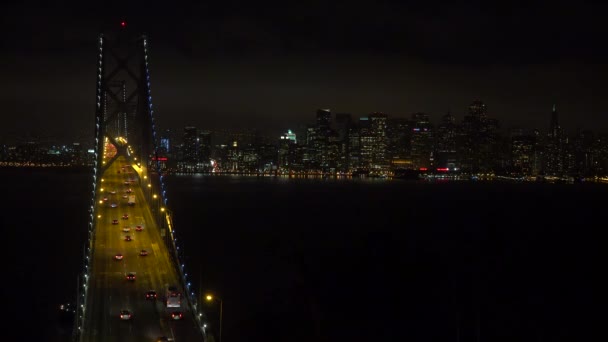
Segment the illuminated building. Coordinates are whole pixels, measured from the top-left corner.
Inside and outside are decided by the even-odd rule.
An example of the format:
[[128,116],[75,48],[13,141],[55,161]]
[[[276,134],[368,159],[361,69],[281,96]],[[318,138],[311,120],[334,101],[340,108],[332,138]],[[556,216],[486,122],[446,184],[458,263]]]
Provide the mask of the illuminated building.
[[409,118],[390,118],[387,122],[387,152],[393,169],[413,169],[413,164],[411,158],[411,135],[413,123]]
[[533,134],[521,129],[512,130],[511,135],[511,165],[512,163],[511,173],[514,175],[530,176],[535,174],[535,167],[536,147],[537,143],[536,138]]
[[373,113],[368,116],[369,122],[369,133],[372,139],[371,142],[371,163],[370,167],[373,169],[387,171],[389,167],[389,160],[387,150],[388,141],[387,134],[387,125],[388,115],[381,113]]
[[443,168],[447,168],[452,171],[455,171],[459,169],[457,154],[456,137],[457,139],[457,127],[455,121],[455,117],[449,112],[443,116],[441,122],[437,127],[435,141],[435,163],[437,167]]
[[337,136],[337,142],[339,146],[337,166],[337,169],[342,172],[348,172],[350,163],[350,140],[349,135],[350,129],[353,125],[352,118],[351,114],[347,113],[336,113],[335,125],[335,129]]
[[496,119],[487,118],[487,107],[483,102],[476,100],[469,106],[469,115],[465,116],[462,122],[460,133],[457,138],[459,151],[458,152],[462,170],[475,173],[480,172],[492,172],[496,166],[497,158],[498,139],[497,132],[499,124]]
[[433,154],[432,129],[432,124],[430,123],[428,114],[422,113],[413,113],[412,118],[413,124],[411,136],[411,155],[415,170],[416,169],[424,168],[428,169],[432,168],[434,165],[432,158]]
[[292,165],[297,163],[297,143],[296,136],[290,129],[285,134],[280,136],[279,140],[278,153],[278,165],[281,170],[287,171],[292,170]]
[[189,163],[196,163],[198,160],[198,133],[196,127],[189,126],[184,128],[183,141],[183,161]]
[[558,115],[554,104],[551,115],[550,129],[547,138],[546,148],[545,174],[552,176],[562,176],[564,173],[564,136],[562,128],[559,124]]
[[201,163],[206,164],[210,162],[212,146],[211,136],[211,132],[207,130],[202,130],[198,136],[198,159]]
[[164,131],[165,132],[161,135],[160,142],[159,151],[161,155],[166,155],[171,152],[171,131],[168,129]]

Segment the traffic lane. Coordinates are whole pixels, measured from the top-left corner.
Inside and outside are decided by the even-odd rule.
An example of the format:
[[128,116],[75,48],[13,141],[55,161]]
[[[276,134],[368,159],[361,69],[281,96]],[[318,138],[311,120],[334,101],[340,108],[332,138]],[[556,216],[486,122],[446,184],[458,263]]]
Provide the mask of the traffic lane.
[[[126,282],[125,275],[125,268],[124,259],[121,261],[115,261],[113,251],[121,251],[124,257],[127,254],[125,242],[121,240],[120,225],[106,224],[105,229],[102,235],[105,240],[105,244],[99,247],[104,250],[103,259],[107,264],[106,269],[109,271],[104,274],[106,281],[106,298],[100,299],[108,302],[108,308],[104,314],[105,322],[103,329],[106,338],[112,339],[116,339],[117,336],[126,334],[120,320],[119,314],[121,309],[128,309],[128,303],[125,303],[125,295],[120,284]],[[105,210],[111,217],[111,219],[116,219],[117,213],[117,208],[106,208]]]
[[[142,339],[150,339],[150,336],[160,332],[156,310],[148,305],[141,305],[145,303],[144,293],[141,289],[143,283],[145,283],[146,274],[150,271],[142,268],[138,260],[139,256],[139,252],[145,244],[145,236],[140,235],[134,236],[134,230],[128,233],[123,232],[121,228],[115,232],[119,237],[119,241],[125,251],[124,265],[121,278],[116,279],[116,287],[122,294],[118,297],[119,305],[123,308],[127,308],[133,313],[133,318],[128,321],[123,321],[117,320],[115,325],[120,336],[120,340],[131,341]],[[131,281],[126,279],[126,273],[135,273],[135,280]],[[126,241],[124,237],[130,235],[133,237],[131,241]],[[119,208],[128,209],[125,204]],[[127,224],[123,222],[122,227]],[[115,306],[115,309],[121,309]]]
[[[99,245],[105,243],[104,231],[105,225],[102,220],[106,218],[107,214],[104,209],[103,200],[101,205],[97,203],[105,197],[105,193],[101,191],[104,184],[102,180],[101,187],[97,192],[94,205],[96,206],[95,215],[102,215],[101,220],[94,216],[96,230],[95,235],[95,254],[91,263],[92,272],[89,284],[89,291],[87,291],[87,308],[84,332],[89,334],[83,335],[83,340],[95,340],[97,335],[102,333],[104,322],[106,319],[105,314],[106,308],[105,293],[107,287],[105,283],[107,279],[105,276],[106,270],[106,263],[103,257],[103,248],[98,248]],[[101,179],[110,174],[106,171],[101,175]]]
[[[121,221],[120,228],[116,230],[121,237],[120,241],[125,251],[124,266],[124,272],[135,272],[136,276],[135,281],[121,284],[119,279],[118,286],[122,286],[126,290],[126,294],[121,301],[127,303],[133,313],[133,318],[128,325],[122,324],[117,324],[117,329],[122,336],[121,340],[130,340],[142,337],[158,336],[161,332],[157,304],[151,304],[146,302],[145,297],[145,293],[151,285],[148,278],[156,272],[156,268],[149,268],[142,265],[141,258],[147,258],[150,256],[140,256],[139,252],[147,246],[149,246],[151,242],[145,231],[139,232],[135,231],[132,222],[132,217],[142,217],[141,210],[137,208],[137,205],[132,207],[127,206],[126,203],[120,203],[119,208],[127,211],[129,218]],[[132,229],[129,233],[122,232],[122,227],[127,226],[127,221]],[[127,234],[132,236],[132,241],[125,241],[124,238]]]
[[[171,335],[171,331],[167,334],[168,321],[174,330],[178,330],[178,335],[190,336],[190,334],[179,334],[180,322],[173,322],[169,321],[162,302],[146,303],[144,294],[151,286],[157,289],[157,293],[162,295],[165,283],[177,284],[177,274],[157,231],[149,213],[149,206],[139,205],[129,208],[125,206],[126,201],[120,201],[118,196],[131,186],[125,186],[120,190],[120,182],[125,182],[119,177],[114,177],[110,167],[110,175],[104,178],[105,185],[109,194],[103,215],[111,215],[103,225],[107,228],[105,238],[105,246],[116,244],[125,248],[135,245],[136,247],[124,253],[125,257],[132,261],[142,247],[153,245],[153,238],[147,234],[155,235],[160,246],[149,251],[150,255],[146,257],[139,257],[150,262],[144,262],[137,265],[105,273],[107,279],[111,280],[114,285],[110,286],[111,311],[116,311],[115,320],[110,316],[109,325],[106,330],[111,339],[117,332],[126,340],[135,340],[144,334],[148,339],[150,334],[155,338],[163,325],[163,335]],[[119,209],[127,209],[131,228],[134,228],[131,218],[136,217],[145,218],[144,212],[148,212],[148,220],[144,219],[144,232],[131,233],[135,240],[128,242],[121,240],[116,240],[112,235],[124,236],[121,229],[125,225],[121,218],[116,216],[122,216]],[[118,316],[118,312],[125,302],[130,306],[134,306],[134,319],[126,325],[121,322]],[[138,274],[134,286],[124,288],[123,276],[127,268],[132,269]],[[116,261],[112,259],[116,251],[108,250],[106,256],[106,265],[110,270],[113,264],[107,264],[108,260]],[[140,187],[136,187],[138,204],[144,203],[143,198],[143,192]],[[119,219],[119,225],[111,225],[111,219]],[[118,203],[118,208],[110,208],[110,202]],[[149,256],[159,257],[161,263],[152,260]],[[121,289],[126,290],[126,294],[120,294]],[[157,324],[151,324],[150,320],[155,320]],[[155,251],[163,249],[164,253]],[[136,291],[128,291],[134,287]],[[197,334],[194,338],[201,339]],[[113,190],[117,194],[110,194]]]
[[[185,298],[184,298],[181,311],[183,312],[184,316],[181,320],[175,321],[170,318],[170,314],[166,311],[165,316],[169,324],[168,325],[171,334],[177,340],[184,340],[188,341],[195,340],[202,340],[203,337],[193,313],[188,309]],[[179,284],[179,276],[168,250],[164,243],[159,231],[155,224],[154,229],[149,230],[152,239],[159,242],[154,251],[159,250],[159,258],[155,258],[156,268],[168,270],[163,278],[166,284]],[[144,209],[147,221],[153,222],[151,210],[149,206]],[[184,296],[188,295],[184,288]],[[143,197],[143,191],[138,195]]]
[[93,296],[93,300],[97,305],[97,319],[93,322],[97,324],[96,332],[96,336],[105,335],[114,335],[119,327],[115,325],[114,319],[119,320],[119,316],[120,308],[116,308],[117,304],[122,307],[123,298],[122,300],[120,292],[113,284],[115,282],[112,278],[121,278],[124,273],[122,269],[122,263],[114,259],[115,254],[120,251],[124,256],[124,249],[116,238],[115,233],[117,225],[112,225],[112,220],[116,218],[116,208],[111,208],[111,203],[117,202],[115,196],[111,193],[116,183],[112,181],[112,168],[109,168],[103,176],[105,189],[102,193],[100,190],[100,197],[107,197],[108,201],[103,201],[99,206],[99,213],[101,216],[96,227],[95,267],[94,271],[98,279],[95,283],[96,287],[92,289],[97,296]]
[[[135,282],[137,287],[138,293],[134,295],[142,299],[137,301],[137,311],[142,312],[146,315],[146,319],[155,320],[158,326],[152,331],[158,334],[156,336],[164,335],[162,326],[165,320],[164,313],[164,307],[162,300],[150,301],[145,301],[145,293],[152,289],[162,294],[162,277],[164,272],[162,267],[157,267],[154,261],[158,255],[154,252],[154,248],[149,248],[153,243],[149,233],[155,229],[149,229],[150,224],[146,223],[143,216],[141,206],[137,205],[132,208],[131,214],[135,219],[135,223],[144,223],[144,231],[135,233],[133,242],[136,247],[131,253],[130,261],[138,264],[133,268],[137,269],[138,275]],[[139,256],[140,249],[146,249],[150,254],[146,256]],[[150,326],[146,326],[140,328],[150,332]],[[140,199],[139,203],[143,203]]]

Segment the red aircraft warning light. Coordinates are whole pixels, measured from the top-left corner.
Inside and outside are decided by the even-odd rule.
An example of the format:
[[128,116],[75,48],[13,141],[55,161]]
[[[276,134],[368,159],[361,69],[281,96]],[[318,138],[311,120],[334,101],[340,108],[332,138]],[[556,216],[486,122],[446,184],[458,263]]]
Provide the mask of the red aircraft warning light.
[[122,20],[124,21],[121,21],[120,25],[122,26],[120,27],[124,27],[122,28],[126,27],[126,21]]

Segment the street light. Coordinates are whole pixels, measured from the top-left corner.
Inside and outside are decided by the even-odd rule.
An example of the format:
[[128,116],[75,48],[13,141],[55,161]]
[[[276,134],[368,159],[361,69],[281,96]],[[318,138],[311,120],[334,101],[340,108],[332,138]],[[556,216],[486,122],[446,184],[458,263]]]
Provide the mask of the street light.
[[218,297],[214,297],[213,295],[209,294],[208,293],[205,297],[206,300],[210,302],[214,300],[215,299],[219,301],[220,303],[220,321],[219,338],[219,342],[223,341],[222,340],[222,325],[223,307],[223,303],[222,299]]

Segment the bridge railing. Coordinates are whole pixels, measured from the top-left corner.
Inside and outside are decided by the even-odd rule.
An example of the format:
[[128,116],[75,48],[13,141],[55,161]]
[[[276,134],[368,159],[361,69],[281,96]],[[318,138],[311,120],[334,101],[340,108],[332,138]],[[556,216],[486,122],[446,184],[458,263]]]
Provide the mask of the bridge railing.
[[179,245],[173,221],[173,214],[167,205],[166,190],[162,175],[153,176],[149,176],[150,182],[143,186],[145,196],[155,220],[161,236],[169,252],[170,257],[179,276],[179,286],[186,295],[187,304],[193,314],[206,342],[209,334],[206,327],[209,323],[206,314],[202,311],[202,306],[193,288],[187,272],[183,254],[183,250]]
[[93,177],[91,196],[91,204],[89,210],[89,221],[87,231],[87,241],[84,246],[83,265],[82,273],[77,276],[76,307],[72,337],[72,341],[79,341],[83,330],[85,321],[87,304],[88,292],[90,275],[92,274],[92,262],[94,253],[96,221],[96,190],[101,181],[98,166],[98,150],[95,151],[95,160],[93,168]]

